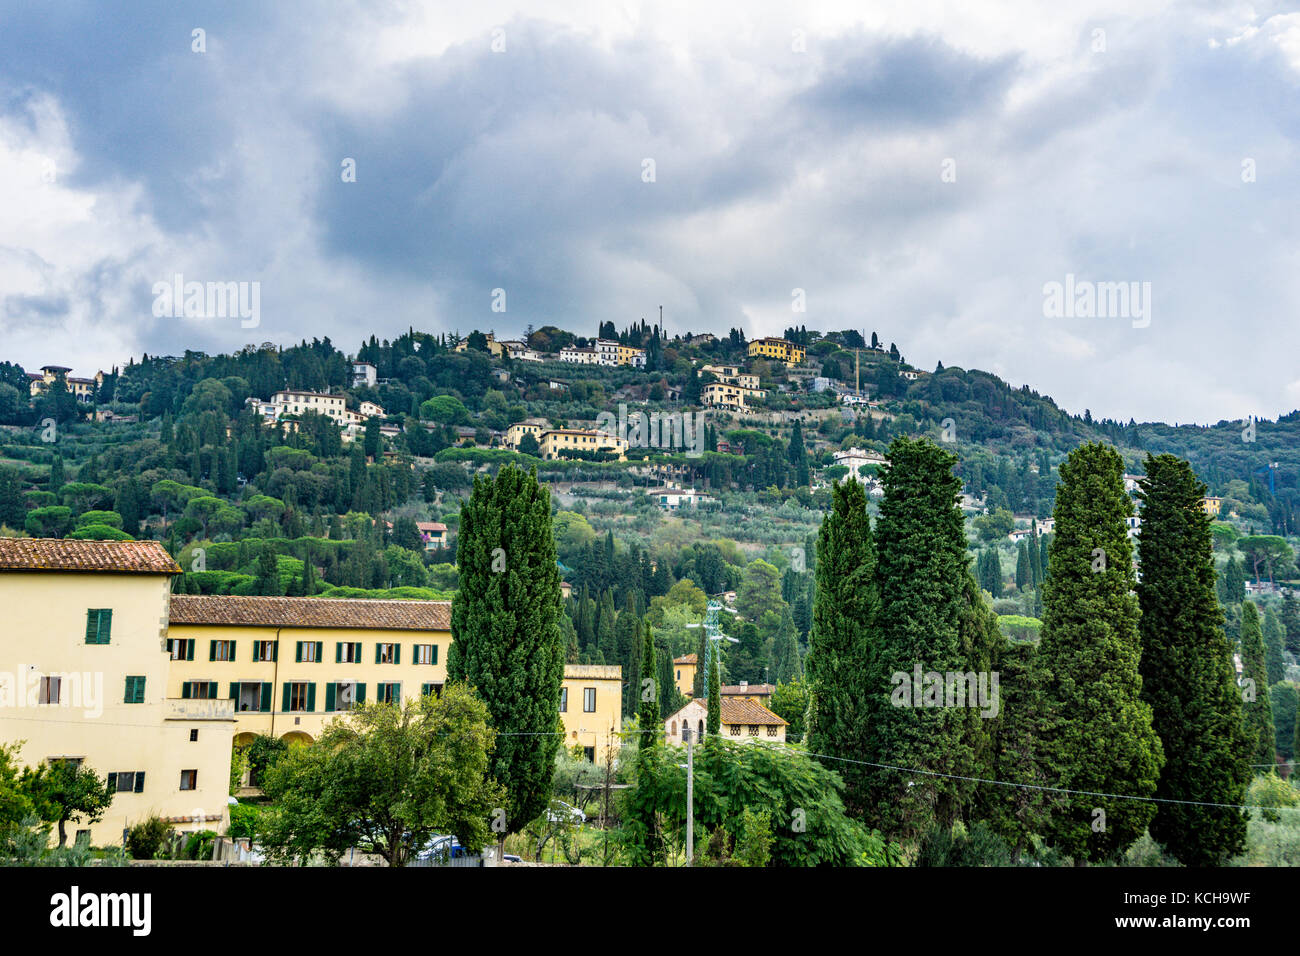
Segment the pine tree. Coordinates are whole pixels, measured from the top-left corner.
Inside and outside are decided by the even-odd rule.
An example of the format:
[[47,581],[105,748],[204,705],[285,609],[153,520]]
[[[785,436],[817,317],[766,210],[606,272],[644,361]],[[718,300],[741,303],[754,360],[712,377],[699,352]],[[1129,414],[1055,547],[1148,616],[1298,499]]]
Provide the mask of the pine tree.
[[448,680],[468,682],[487,706],[497,736],[490,772],[507,790],[505,832],[517,832],[547,808],[559,737],[546,732],[556,727],[565,653],[558,568],[552,532],[549,491],[537,481],[536,474],[506,464],[494,478],[476,476],[471,496],[461,509],[457,556],[460,583],[452,604],[452,642],[447,661]]
[[[832,505],[821,525],[817,541],[816,588],[805,668],[811,693],[806,737],[810,752],[831,758],[864,759],[868,750],[869,675],[878,601],[875,578],[875,553],[863,486],[855,481],[843,481],[832,486]],[[865,787],[866,768],[838,760],[826,760],[827,766],[841,774],[846,784],[845,803],[849,813],[860,818],[872,808]]]
[[[914,670],[918,665],[923,673],[968,672],[969,655],[962,645],[961,624],[968,572],[964,518],[956,503],[962,484],[952,471],[958,459],[931,442],[900,436],[891,443],[876,533],[877,639],[868,674],[866,725],[870,727],[865,760],[942,774],[968,775],[973,762],[965,707],[933,706],[943,702],[913,700]],[[867,769],[873,818],[890,836],[907,837],[928,831],[932,825],[950,826],[959,812],[960,782],[946,777],[901,774],[894,770]]]
[[1266,656],[1257,608],[1252,601],[1244,601],[1242,605],[1241,646],[1241,658],[1243,666],[1243,713],[1247,744],[1246,754],[1261,771],[1275,765],[1275,736],[1267,676]]
[[[1123,486],[1123,461],[1117,452],[1103,444],[1089,443],[1075,449],[1060,469],[1061,482],[1056,496],[1052,578],[1043,589],[1044,617],[1039,653],[1042,666],[1049,676],[1045,691],[1050,705],[1045,747],[1057,788],[1150,798],[1154,793],[1163,761],[1162,746],[1152,727],[1151,707],[1141,699],[1139,616],[1127,523],[1133,505]],[[1047,834],[1051,842],[1081,865],[1090,860],[1110,859],[1142,835],[1155,811],[1155,804],[1088,795],[1058,793]]]
[[1282,625],[1279,616],[1271,606],[1265,609],[1263,621],[1263,637],[1266,655],[1266,662],[1269,686],[1271,687],[1283,679],[1285,674],[1283,651],[1284,638]]
[[1209,519],[1199,503],[1207,491],[1187,462],[1172,455],[1147,456],[1138,496],[1145,502],[1139,542],[1142,578],[1137,587],[1140,611],[1142,697],[1151,707],[1153,727],[1162,742],[1165,758],[1155,795],[1160,802],[1150,825],[1151,836],[1186,866],[1222,865],[1245,848],[1246,819],[1240,811],[1196,804],[1242,804],[1250,775],[1242,731],[1241,700],[1235,681],[1230,645],[1222,629],[1222,614],[1214,592],[1215,575]]

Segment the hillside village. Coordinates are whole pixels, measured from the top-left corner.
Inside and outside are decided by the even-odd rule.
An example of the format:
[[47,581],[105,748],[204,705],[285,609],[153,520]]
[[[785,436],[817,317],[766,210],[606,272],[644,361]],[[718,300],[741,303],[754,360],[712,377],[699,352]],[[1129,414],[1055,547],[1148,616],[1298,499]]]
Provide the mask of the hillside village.
[[[39,671],[31,710],[0,721],[15,766],[55,760],[89,768],[107,781],[108,800],[98,813],[69,814],[73,839],[109,847],[152,819],[250,854],[259,808],[277,803],[262,784],[288,747],[312,748],[334,719],[370,704],[442,700],[453,643],[453,604],[468,572],[460,536],[469,502],[513,464],[532,472],[548,491],[553,587],[565,657],[557,675],[562,739],[550,814],[512,831],[506,851],[570,862],[595,862],[594,837],[626,824],[610,794],[629,786],[647,730],[674,747],[714,736],[798,751],[805,741],[820,529],[849,483],[877,521],[887,497],[891,441],[924,437],[952,455],[965,549],[983,603],[1009,647],[1040,639],[1062,463],[1085,442],[1103,442],[1119,452],[1135,581],[1139,579],[1145,454],[1168,452],[1188,459],[1207,488],[1198,500],[1212,531],[1217,593],[1239,680],[1249,676],[1248,621],[1266,648],[1277,760],[1285,775],[1294,756],[1300,652],[1296,523],[1300,420],[1293,412],[1242,442],[1240,421],[1205,427],[1110,421],[1069,414],[1040,394],[961,367],[915,368],[874,333],[789,328],[782,337],[671,335],[642,321],[620,331],[605,321],[591,339],[550,325],[501,340],[493,330],[454,335],[415,332],[341,352],[329,340],[249,347],[228,355],[143,356],[81,378],[58,364],[34,372],[0,361],[0,606],[6,608],[5,651]],[[900,850],[873,830],[854,835],[855,853],[894,863]],[[575,809],[574,826],[556,824],[556,805]],[[39,632],[65,636],[42,650],[31,643]],[[647,680],[658,690],[649,712],[641,692]],[[741,854],[734,831],[719,852]]]

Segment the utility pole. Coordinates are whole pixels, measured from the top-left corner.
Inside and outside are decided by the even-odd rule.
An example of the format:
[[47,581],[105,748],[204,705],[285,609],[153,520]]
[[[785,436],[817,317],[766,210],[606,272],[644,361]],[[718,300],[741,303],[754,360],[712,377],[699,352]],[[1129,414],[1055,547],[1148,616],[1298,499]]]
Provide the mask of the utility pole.
[[686,801],[686,866],[693,866],[693,746],[694,740],[689,726],[686,726],[685,732],[687,751],[687,778]]

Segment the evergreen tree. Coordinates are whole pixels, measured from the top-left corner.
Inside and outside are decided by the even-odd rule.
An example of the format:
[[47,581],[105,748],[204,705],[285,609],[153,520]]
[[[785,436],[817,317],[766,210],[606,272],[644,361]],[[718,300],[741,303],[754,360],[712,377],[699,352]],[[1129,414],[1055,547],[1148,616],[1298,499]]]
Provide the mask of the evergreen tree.
[[1045,692],[1050,703],[1045,747],[1058,787],[1090,794],[1058,794],[1047,834],[1052,843],[1080,863],[1114,857],[1142,835],[1155,812],[1155,804],[1090,795],[1100,792],[1150,798],[1154,793],[1163,761],[1162,746],[1152,727],[1151,706],[1141,699],[1139,613],[1126,520],[1132,513],[1132,501],[1123,488],[1123,460],[1111,447],[1091,442],[1075,449],[1060,469],[1061,482],[1056,495],[1052,578],[1043,589],[1044,613],[1039,659],[1049,676]]
[[63,457],[56,452],[52,462],[49,473],[48,490],[57,495],[65,482]]
[[259,595],[278,596],[284,593],[278,569],[277,555],[273,547],[267,545],[262,548],[259,557],[256,589]]
[[1161,802],[1150,825],[1151,836],[1182,863],[1189,866],[1222,865],[1245,848],[1246,818],[1237,810],[1196,804],[1242,804],[1251,774],[1244,759],[1240,695],[1235,682],[1230,646],[1222,629],[1222,613],[1216,599],[1210,520],[1200,505],[1207,488],[1196,478],[1189,463],[1169,454],[1147,456],[1138,496],[1145,502],[1139,542],[1142,577],[1137,589],[1140,611],[1142,699],[1151,706],[1153,728],[1162,741],[1165,758],[1155,795]]
[[617,636],[615,628],[616,620],[612,591],[606,590],[601,596],[596,625],[597,646],[606,661],[619,662]]
[[1031,533],[1027,539],[1026,544],[1029,557],[1030,579],[1033,587],[1039,587],[1043,581],[1043,570],[1042,555],[1037,534],[1037,524],[1036,520],[1031,523]]
[[1043,753],[1041,732],[1048,706],[1044,693],[1045,674],[1038,665],[1038,643],[1025,642],[1007,644],[997,657],[1000,678],[998,715],[993,720],[991,745],[992,763],[991,778],[1020,786],[985,786],[975,788],[976,815],[1008,842],[1014,863],[1042,830],[1049,815],[1045,787],[1054,786],[1054,777]]
[[780,627],[774,639],[774,683],[788,683],[803,677],[803,665],[799,653],[797,629],[790,609],[783,609]]
[[[938,701],[915,701],[913,672],[918,665],[923,673],[968,672],[971,655],[963,646],[961,628],[968,572],[964,520],[957,503],[962,484],[952,471],[958,459],[929,441],[899,436],[891,444],[875,537],[877,550],[876,577],[879,608],[876,624],[877,640],[871,662],[867,692],[867,761],[946,774],[968,775],[973,766],[967,707],[932,706]],[[874,818],[887,834],[904,838],[928,831],[932,825],[950,826],[959,812],[960,782],[945,777],[901,774],[894,770],[867,769]]]
[[1266,663],[1269,685],[1271,687],[1283,679],[1285,671],[1283,655],[1284,638],[1282,625],[1279,617],[1273,607],[1267,607],[1264,612],[1263,625],[1263,637],[1266,655]]
[[660,746],[662,733],[660,700],[665,696],[661,681],[656,648],[651,628],[647,626],[642,629],[638,620],[638,634],[643,633],[640,671],[642,676],[638,688],[639,700],[638,713],[642,747]]
[[989,547],[981,553],[978,564],[979,572],[979,586],[989,592],[994,599],[1000,598],[1002,594],[1002,570],[999,556],[996,547]]
[[1225,568],[1225,586],[1226,602],[1230,604],[1241,604],[1245,599],[1245,577],[1244,562],[1230,557]]
[[[868,749],[869,678],[877,607],[874,545],[864,489],[859,482],[847,481],[833,484],[831,509],[822,520],[816,547],[816,587],[805,669],[810,691],[807,739],[810,752],[832,758],[865,759]],[[841,774],[846,784],[845,803],[850,814],[861,819],[871,808],[866,788],[866,767],[837,760],[826,760],[827,767]]]
[[[0,470],[0,526],[6,526],[12,529],[21,529],[25,520],[26,510],[19,473],[16,469],[4,465]],[[126,515],[123,515],[125,531]]]
[[1284,630],[1284,636],[1285,648],[1293,654],[1300,654],[1300,603],[1292,592],[1288,592],[1283,599],[1281,617]]
[[1030,585],[1031,579],[1028,551],[1026,542],[1022,539],[1018,544],[1017,553],[1016,573],[1015,573],[1017,589],[1022,592]]
[[1048,581],[1050,573],[1049,558],[1052,536],[1048,534],[1044,534],[1039,537],[1037,545],[1039,554],[1038,564],[1040,573],[1040,583]]
[[788,449],[788,457],[794,472],[794,481],[797,486],[804,487],[809,484],[810,472],[800,419],[796,419],[793,425],[790,443]]
[[558,568],[552,530],[549,492],[533,474],[506,464],[494,478],[476,476],[471,496],[461,509],[457,557],[459,584],[452,605],[452,644],[448,654],[447,679],[468,683],[486,704],[497,735],[491,773],[507,790],[505,832],[517,832],[547,808],[559,737],[546,732],[556,726],[565,652]]
[[707,721],[706,725],[707,739],[712,742],[717,739],[720,733],[721,721],[720,667],[719,660],[720,654],[716,653],[711,656],[707,690],[708,695],[707,704]]
[[1244,724],[1247,740],[1246,754],[1250,763],[1257,765],[1261,771],[1275,765],[1274,727],[1267,678],[1266,656],[1257,608],[1252,601],[1244,601],[1242,605],[1241,648],[1243,687],[1242,691]]

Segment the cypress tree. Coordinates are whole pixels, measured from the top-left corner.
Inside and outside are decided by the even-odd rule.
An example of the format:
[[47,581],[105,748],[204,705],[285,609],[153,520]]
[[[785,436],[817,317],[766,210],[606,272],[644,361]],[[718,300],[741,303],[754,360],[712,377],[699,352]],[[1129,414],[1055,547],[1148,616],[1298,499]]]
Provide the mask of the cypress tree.
[[[958,459],[931,442],[899,436],[891,444],[876,534],[877,640],[870,664],[867,694],[867,761],[946,774],[966,774],[972,765],[967,708],[943,706],[943,689],[935,701],[932,682],[927,680],[922,701],[915,700],[914,669],[919,666],[923,674],[967,671],[969,656],[962,645],[961,622],[968,574],[964,520],[957,503],[962,484],[952,471]],[[950,827],[959,810],[960,782],[941,776],[903,774],[896,770],[867,768],[873,818],[886,833],[904,838],[926,832],[934,825]]]
[[1017,862],[1034,837],[1043,831],[1048,812],[1045,788],[1055,783],[1043,751],[1041,729],[1048,707],[1044,692],[1045,675],[1038,663],[1039,644],[1029,642],[1013,642],[1004,647],[998,657],[998,670],[1000,675],[999,710],[991,729],[992,779],[1023,786],[982,786],[975,789],[976,815],[1009,844],[1013,862]]
[[1051,535],[1044,534],[1039,537],[1037,545],[1039,557],[1040,583],[1044,582],[1049,578],[1050,570],[1049,562]]
[[707,724],[706,722],[707,738],[711,741],[717,739],[720,733],[721,718],[720,672],[719,653],[715,653],[712,657],[708,678]]
[[[1050,704],[1045,747],[1057,788],[1143,797],[1153,796],[1163,761],[1161,744],[1153,729],[1151,707],[1141,699],[1139,613],[1126,520],[1132,513],[1132,502],[1123,485],[1123,460],[1116,451],[1097,442],[1077,447],[1061,467],[1056,503],[1052,577],[1043,590],[1044,614],[1040,651],[1041,664],[1049,676],[1045,691]],[[1110,859],[1142,835],[1155,812],[1155,804],[1080,794],[1057,793],[1047,836],[1080,866],[1091,860]]]
[[[810,696],[807,738],[809,752],[833,758],[864,759],[867,753],[869,677],[877,604],[874,545],[863,485],[849,480],[832,485],[832,507],[823,520],[817,537],[815,587],[808,653],[805,664]],[[848,813],[861,818],[870,809],[863,766],[828,759],[827,766],[841,774],[846,784],[845,803]]]
[[1289,592],[1283,597],[1281,619],[1284,630],[1284,638],[1285,648],[1295,654],[1300,653],[1300,604],[1293,593]]
[[641,678],[638,689],[639,695],[638,717],[641,734],[641,748],[659,746],[662,727],[660,723],[660,701],[664,694],[659,674],[659,668],[656,649],[651,628],[647,626],[642,629],[638,620],[637,633],[642,637]]
[[1233,604],[1240,604],[1245,598],[1245,577],[1244,564],[1237,559],[1229,558],[1225,570],[1225,586],[1226,602]]
[[602,593],[598,610],[596,627],[597,643],[597,648],[601,653],[605,661],[622,663],[618,657],[617,636],[615,629],[616,621],[616,614],[614,608],[612,591],[607,590]]
[[1023,592],[1031,581],[1028,552],[1026,543],[1023,539],[1018,543],[1016,570],[1015,574],[1017,589]]
[[697,665],[693,676],[692,691],[692,697],[697,700],[703,698],[707,695],[707,684],[708,676],[705,672],[704,668],[707,657],[708,648],[707,644],[708,640],[707,632],[701,624],[699,631],[700,636],[697,644],[696,657]]
[[1043,580],[1043,571],[1042,556],[1039,539],[1037,535],[1037,524],[1036,520],[1031,523],[1031,533],[1026,540],[1027,550],[1029,556],[1030,578],[1032,587],[1039,587]]
[[1252,764],[1258,765],[1261,771],[1275,764],[1275,735],[1267,679],[1267,669],[1261,628],[1256,606],[1251,600],[1242,603],[1241,656],[1243,667],[1243,712],[1247,744],[1246,753]]
[[1199,504],[1207,489],[1195,476],[1189,463],[1169,454],[1147,457],[1138,495],[1145,503],[1139,541],[1142,580],[1137,586],[1140,611],[1142,699],[1151,706],[1153,726],[1162,743],[1166,760],[1154,795],[1161,800],[1150,826],[1151,836],[1182,863],[1189,866],[1221,865],[1245,848],[1246,819],[1239,810],[1193,805],[1197,803],[1242,804],[1250,775],[1242,731],[1241,702],[1214,586],[1215,575],[1209,519]]
[[1269,686],[1271,687],[1283,679],[1285,670],[1283,655],[1283,629],[1278,615],[1271,606],[1265,609],[1263,621],[1263,634],[1266,656],[1266,663]]
[[460,583],[452,604],[452,642],[447,661],[448,680],[468,682],[486,704],[498,736],[491,760],[491,773],[507,789],[505,832],[517,832],[545,809],[550,798],[554,759],[561,739],[548,731],[556,727],[565,654],[559,575],[552,532],[549,491],[537,481],[536,475],[507,464],[494,478],[476,476],[471,496],[461,509],[457,556]]
[[774,683],[784,683],[803,677],[803,666],[799,653],[796,627],[789,607],[784,607],[782,613],[781,623],[774,640]]

